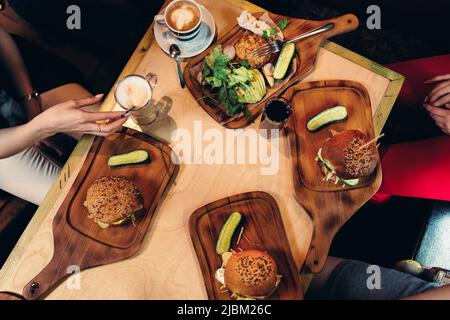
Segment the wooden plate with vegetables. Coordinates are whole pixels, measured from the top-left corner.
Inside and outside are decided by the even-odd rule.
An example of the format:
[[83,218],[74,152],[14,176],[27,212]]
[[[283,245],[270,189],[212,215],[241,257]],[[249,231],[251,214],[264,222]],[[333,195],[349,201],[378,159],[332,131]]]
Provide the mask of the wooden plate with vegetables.
[[198,209],[191,215],[189,223],[191,237],[202,271],[209,299],[216,300],[246,299],[293,300],[304,299],[299,274],[291,252],[278,206],[272,196],[263,192],[250,192],[219,200]]
[[[357,82],[345,80],[327,80],[296,84],[286,91],[283,97],[290,100],[292,104],[293,114],[288,124],[288,131],[293,172],[295,198],[306,210],[314,222],[314,233],[306,263],[307,267],[314,272],[320,272],[325,263],[331,243],[336,233],[355,212],[373,196],[381,185],[382,177],[381,167],[378,163],[378,155],[372,117],[372,112],[369,95],[363,85]],[[323,165],[318,160],[318,151],[326,145],[335,152],[323,155],[324,160],[330,161],[339,159],[330,155],[341,155],[347,148],[342,148],[344,139],[328,140],[342,135],[358,141],[358,136],[355,131],[365,135],[365,141],[362,148],[356,148],[357,153],[350,153],[353,165],[354,155],[366,156],[367,151],[374,156],[369,163],[363,156],[358,163],[365,168],[374,169],[373,173],[352,186],[344,184],[342,180],[336,182],[326,176],[322,171]]]
[[50,263],[23,289],[23,294],[26,299],[37,299],[48,293],[52,288],[68,275],[67,270],[72,266],[78,266],[81,270],[120,261],[133,256],[140,248],[156,209],[177,172],[178,166],[173,163],[169,146],[145,134],[129,129],[125,129],[106,138],[96,137],[84,163],[74,183],[66,196],[53,221],[54,253]]
[[[252,16],[244,10],[238,19],[239,23],[220,39],[216,45],[189,62],[184,71],[184,75],[188,89],[201,106],[212,118],[223,126],[234,129],[244,127],[253,122],[256,117],[261,113],[265,103],[272,97],[281,93],[291,85],[297,82],[313,69],[320,45],[327,39],[335,35],[351,31],[357,28],[359,23],[356,16],[349,14],[333,19],[321,21],[315,21],[291,18],[270,13],[257,13]],[[273,40],[289,40],[299,35],[328,24],[335,23],[334,28],[318,35],[284,46],[281,52],[260,58],[253,57],[253,50]]]

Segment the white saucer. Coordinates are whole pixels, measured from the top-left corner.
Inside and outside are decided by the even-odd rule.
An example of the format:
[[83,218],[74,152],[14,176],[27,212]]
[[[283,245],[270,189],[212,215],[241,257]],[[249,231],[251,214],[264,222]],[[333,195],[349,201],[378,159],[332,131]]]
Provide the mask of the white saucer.
[[155,38],[159,46],[165,53],[170,54],[169,49],[170,46],[175,43],[180,47],[181,51],[180,58],[184,59],[193,57],[200,54],[210,46],[214,39],[216,32],[216,27],[213,16],[211,14],[204,6],[201,6],[203,18],[199,34],[194,39],[187,41],[181,41],[177,39],[172,35],[167,27],[158,23],[154,22],[154,32]]

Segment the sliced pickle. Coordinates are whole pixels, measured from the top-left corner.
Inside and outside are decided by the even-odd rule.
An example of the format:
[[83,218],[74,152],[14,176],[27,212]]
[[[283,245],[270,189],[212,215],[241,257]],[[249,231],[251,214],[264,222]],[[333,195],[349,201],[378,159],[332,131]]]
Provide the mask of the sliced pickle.
[[239,212],[233,212],[228,218],[222,227],[220,231],[218,239],[216,245],[216,254],[221,255],[230,251],[231,243],[232,238],[240,222],[242,217]]
[[325,110],[316,115],[308,121],[307,125],[307,129],[312,132],[316,131],[329,124],[335,122],[343,120],[347,118],[348,114],[346,108],[343,106],[336,106]]

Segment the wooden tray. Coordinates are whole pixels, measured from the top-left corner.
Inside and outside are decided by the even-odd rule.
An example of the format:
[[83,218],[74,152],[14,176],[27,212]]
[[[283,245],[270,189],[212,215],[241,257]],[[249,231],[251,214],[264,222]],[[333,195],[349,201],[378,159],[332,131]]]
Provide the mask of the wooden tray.
[[[78,266],[81,270],[123,260],[132,256],[137,253],[146,234],[154,213],[164,194],[176,173],[178,168],[171,160],[171,149],[165,144],[155,139],[136,131],[127,128],[107,138],[95,138],[82,169],[53,220],[54,252],[52,259],[42,272],[31,281],[23,290],[23,294],[26,299],[36,299],[40,297],[67,276],[67,267],[72,266]],[[144,197],[144,212],[137,215],[136,225],[129,223],[119,226],[102,229],[91,219],[87,218],[87,210],[84,205],[87,190],[94,180],[105,176],[125,176],[131,178]],[[150,156],[150,161],[146,164],[110,168],[107,163],[108,159],[111,155],[129,152],[137,149],[146,150]]]
[[[296,200],[304,207],[312,218],[315,229],[306,265],[312,272],[320,272],[325,262],[332,240],[336,233],[349,218],[365,203],[373,196],[380,187],[382,178],[381,167],[378,166],[372,178],[358,188],[347,188],[337,187],[330,183],[322,181],[323,175],[314,159],[321,144],[328,136],[329,127],[336,130],[351,129],[358,129],[367,134],[370,138],[374,138],[374,132],[370,101],[367,91],[360,83],[342,80],[327,80],[298,84],[288,89],[283,96],[291,101],[293,108],[293,115],[290,120],[287,128],[289,137],[294,181],[294,192]],[[306,119],[308,119],[318,111],[337,104],[343,104],[349,107],[349,120],[326,127],[317,133],[309,133],[306,128]]]
[[189,223],[191,236],[203,275],[209,299],[214,300],[231,300],[231,294],[220,289],[221,285],[215,278],[215,272],[222,264],[221,258],[215,251],[215,245],[219,232],[225,221],[232,212],[237,211],[242,214],[245,228],[244,234],[251,242],[242,237],[237,248],[235,238],[233,249],[238,250],[259,249],[268,251],[277,263],[278,273],[283,276],[282,280],[277,290],[269,299],[298,300],[304,298],[300,278],[290,248],[278,207],[272,196],[263,192],[250,192],[216,201],[200,208],[191,215]]
[[[336,184],[323,180],[324,177],[316,161],[317,153],[325,141],[331,137],[330,129],[334,130],[338,132],[351,129],[358,130],[367,135],[370,139],[374,139],[374,133],[370,100],[368,92],[360,83],[349,81],[329,81],[325,82],[314,82],[298,86],[299,89],[294,91],[289,90],[288,96],[292,94],[291,99],[295,105],[295,111],[292,117],[295,134],[298,153],[297,157],[298,174],[304,186],[312,190],[321,192],[326,191],[342,191],[342,184]],[[348,114],[348,119],[330,125],[315,132],[311,132],[306,129],[307,121],[319,113],[335,105],[342,105],[346,107]],[[346,188],[359,188],[367,186],[373,180],[374,174],[372,176],[362,180],[356,187],[351,187],[347,186]]]
[[24,298],[17,294],[9,292],[0,292],[0,301],[7,301],[12,300],[10,301],[16,300],[16,301],[20,300],[24,300]]
[[[298,81],[314,68],[316,58],[320,45],[327,39],[333,36],[351,31],[357,28],[359,24],[358,18],[354,15],[348,14],[337,18],[320,21],[297,19],[269,13],[270,17],[276,22],[283,19],[288,18],[291,22],[283,32],[286,39],[290,39],[298,35],[332,22],[335,23],[335,28],[329,31],[296,43],[297,49],[297,59],[298,67],[295,73],[288,81],[282,82],[273,88],[269,88],[268,92],[263,100],[255,104],[251,104],[247,105],[248,109],[255,118],[261,113],[264,105],[270,98],[280,93],[287,88]],[[216,45],[220,44],[224,47],[235,43],[248,32],[236,25],[218,41],[219,42],[206,51],[189,62],[184,71],[184,76],[187,87],[193,96],[200,104],[203,109],[217,122],[225,127],[234,129],[244,127],[250,124],[248,118],[242,114],[232,116],[228,114],[223,106],[208,98],[202,99],[205,95],[204,90],[195,79],[195,75],[190,70],[204,61],[203,60]],[[254,16],[259,17],[264,13],[258,13]]]

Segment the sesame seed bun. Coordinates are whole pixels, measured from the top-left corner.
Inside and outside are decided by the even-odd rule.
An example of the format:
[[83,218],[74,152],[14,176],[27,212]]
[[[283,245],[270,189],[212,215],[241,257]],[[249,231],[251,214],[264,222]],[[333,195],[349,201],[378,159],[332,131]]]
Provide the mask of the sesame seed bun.
[[225,286],[236,295],[251,298],[263,298],[268,296],[274,292],[278,284],[277,267],[275,261],[267,252],[255,250],[250,250],[237,253],[233,253],[226,266],[224,276],[225,282]]
[[346,179],[356,179],[369,176],[373,173],[378,163],[378,154],[376,146],[376,143],[371,143],[370,145],[364,146],[369,141],[368,137],[358,130],[347,130],[336,134],[325,142],[321,149],[321,156],[334,171],[339,178]]
[[88,217],[93,219],[97,222],[109,225],[110,224],[122,223],[131,217],[135,213],[142,209],[143,209],[142,197],[139,191],[134,185],[130,179],[123,177],[116,177],[103,177],[95,180],[89,188],[87,192],[86,200],[85,204],[89,213]]

